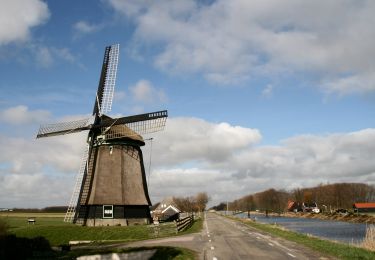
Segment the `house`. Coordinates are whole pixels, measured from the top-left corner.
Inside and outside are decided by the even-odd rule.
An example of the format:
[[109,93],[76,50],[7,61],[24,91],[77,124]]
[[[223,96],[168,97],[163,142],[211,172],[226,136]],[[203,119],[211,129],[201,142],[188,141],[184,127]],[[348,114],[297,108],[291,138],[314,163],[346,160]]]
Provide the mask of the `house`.
[[354,212],[363,213],[368,213],[375,212],[375,202],[370,202],[366,203],[354,203],[353,206]]
[[302,209],[300,203],[293,201],[289,200],[287,206],[287,210],[290,212],[297,212],[302,211]]
[[318,213],[320,212],[320,210],[317,205],[318,204],[314,202],[308,203],[304,202],[303,204],[302,202],[302,208],[303,212],[307,212]]
[[161,202],[159,204],[151,213],[154,220],[161,221],[172,221],[178,219],[181,211],[177,206],[172,197],[168,197]]

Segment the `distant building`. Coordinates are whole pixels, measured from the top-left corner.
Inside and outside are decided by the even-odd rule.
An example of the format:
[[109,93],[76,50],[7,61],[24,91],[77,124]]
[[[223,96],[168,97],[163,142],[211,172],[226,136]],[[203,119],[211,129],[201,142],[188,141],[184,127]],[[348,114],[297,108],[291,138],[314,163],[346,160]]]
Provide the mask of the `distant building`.
[[360,213],[368,213],[375,212],[375,202],[372,202],[368,203],[354,203],[353,206],[354,211]]
[[302,203],[302,208],[303,212],[307,212],[318,213],[320,212],[320,210],[315,202],[307,203],[303,202],[305,203]]
[[181,211],[177,206],[172,197],[168,197],[158,204],[158,205],[151,213],[154,220],[163,221],[172,221],[178,219]]
[[288,201],[287,210],[290,212],[297,212],[302,211],[302,207],[301,207],[300,203],[293,201],[288,200],[290,201]]

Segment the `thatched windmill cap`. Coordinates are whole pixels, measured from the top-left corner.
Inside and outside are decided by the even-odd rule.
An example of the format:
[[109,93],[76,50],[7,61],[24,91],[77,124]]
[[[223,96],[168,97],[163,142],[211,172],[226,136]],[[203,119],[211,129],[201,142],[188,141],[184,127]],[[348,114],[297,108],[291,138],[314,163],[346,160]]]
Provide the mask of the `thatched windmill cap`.
[[117,139],[129,139],[140,143],[140,145],[144,145],[145,143],[143,137],[125,125],[116,125],[111,127],[109,128],[111,129],[106,129],[105,133],[106,139],[106,140]]

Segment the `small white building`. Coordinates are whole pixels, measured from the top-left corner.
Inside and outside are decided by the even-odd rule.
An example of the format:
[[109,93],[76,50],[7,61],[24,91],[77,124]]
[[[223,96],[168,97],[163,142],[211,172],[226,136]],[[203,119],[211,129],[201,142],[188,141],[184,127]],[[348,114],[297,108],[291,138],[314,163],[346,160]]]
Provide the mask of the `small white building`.
[[169,198],[166,198],[161,202],[159,204],[151,214],[154,220],[161,221],[172,221],[178,219],[181,211],[177,206],[172,197],[167,197]]

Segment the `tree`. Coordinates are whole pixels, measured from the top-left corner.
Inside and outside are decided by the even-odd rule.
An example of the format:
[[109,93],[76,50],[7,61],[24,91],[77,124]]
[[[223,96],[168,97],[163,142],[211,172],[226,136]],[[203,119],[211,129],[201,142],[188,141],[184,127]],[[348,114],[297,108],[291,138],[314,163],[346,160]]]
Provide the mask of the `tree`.
[[201,192],[197,194],[195,199],[196,205],[198,209],[199,212],[204,211],[209,200],[209,198],[206,192]]
[[212,209],[218,211],[222,211],[226,210],[227,204],[223,202],[221,202],[221,203],[217,205],[212,207]]
[[189,197],[174,197],[173,199],[176,204],[177,207],[183,212],[192,212],[196,211],[196,209],[195,198],[191,196]]

